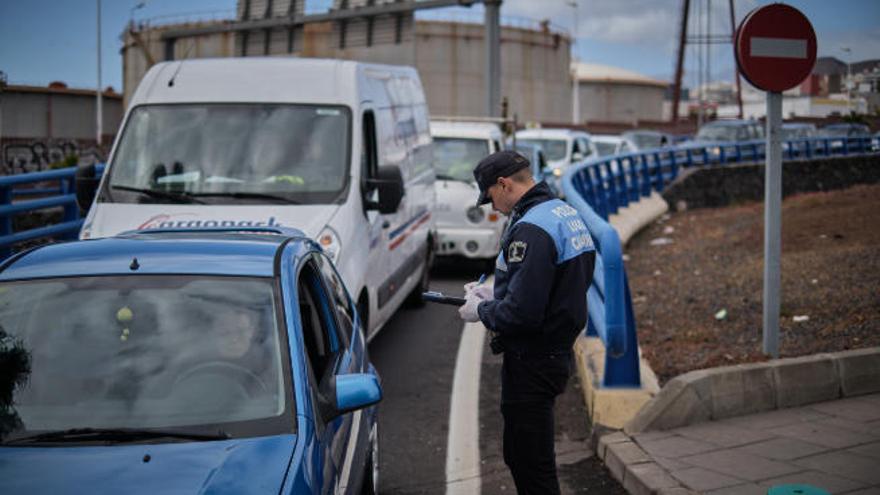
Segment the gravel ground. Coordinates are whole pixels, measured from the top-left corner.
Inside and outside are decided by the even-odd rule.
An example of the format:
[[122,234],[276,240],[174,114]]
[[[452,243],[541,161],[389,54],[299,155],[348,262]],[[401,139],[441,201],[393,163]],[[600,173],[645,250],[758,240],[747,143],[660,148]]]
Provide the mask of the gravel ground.
[[[766,360],[762,352],[763,250],[763,203],[751,203],[724,208],[694,210],[668,214],[636,235],[626,248],[626,266],[632,294],[640,346],[662,384],[674,376],[696,369]],[[843,190],[790,196],[784,200],[782,216],[782,280],[780,326],[780,355],[788,357],[880,346],[880,220],[880,185],[860,185]]]

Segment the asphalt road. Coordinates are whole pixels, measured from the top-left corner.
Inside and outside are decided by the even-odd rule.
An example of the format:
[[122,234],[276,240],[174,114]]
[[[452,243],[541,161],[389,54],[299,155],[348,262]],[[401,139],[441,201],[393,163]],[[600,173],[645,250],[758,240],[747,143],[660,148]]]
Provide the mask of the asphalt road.
[[[399,311],[371,343],[369,348],[370,356],[382,378],[384,398],[380,406],[380,489],[383,494],[444,494],[446,489],[445,470],[450,401],[456,357],[463,325],[454,307],[428,303],[424,308],[405,308]],[[565,394],[558,398],[556,408],[556,446],[560,480],[565,494],[585,493],[620,494],[626,493],[588,448],[589,427],[577,378],[573,375]],[[502,420],[499,408],[501,358],[490,354],[488,343],[484,348],[481,370],[479,409],[481,477],[481,494],[486,495],[515,493],[515,487],[502,457],[501,444]],[[478,278],[480,266],[460,262],[439,262],[433,272],[432,290],[459,295],[465,282]]]

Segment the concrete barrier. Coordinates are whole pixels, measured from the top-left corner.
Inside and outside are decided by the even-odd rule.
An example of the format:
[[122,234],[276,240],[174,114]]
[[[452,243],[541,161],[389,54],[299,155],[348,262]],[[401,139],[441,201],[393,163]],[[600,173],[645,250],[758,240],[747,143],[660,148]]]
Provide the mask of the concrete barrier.
[[722,367],[689,372],[670,380],[623,428],[628,435],[649,431],[671,429],[705,421],[714,420],[859,395],[880,392],[880,347],[774,360],[766,362]]

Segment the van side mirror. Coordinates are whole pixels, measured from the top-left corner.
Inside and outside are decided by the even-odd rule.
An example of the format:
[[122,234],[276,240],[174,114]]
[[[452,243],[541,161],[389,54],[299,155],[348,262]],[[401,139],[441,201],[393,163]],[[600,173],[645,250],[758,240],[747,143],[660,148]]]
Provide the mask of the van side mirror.
[[77,204],[81,211],[88,211],[94,200],[100,180],[97,176],[96,167],[94,163],[89,165],[79,166],[75,174],[75,194]]
[[402,200],[404,193],[404,186],[402,174],[398,166],[379,166],[376,178],[366,180],[367,184],[378,189],[378,202],[367,202],[367,209],[377,209],[382,214],[390,214],[396,212]]

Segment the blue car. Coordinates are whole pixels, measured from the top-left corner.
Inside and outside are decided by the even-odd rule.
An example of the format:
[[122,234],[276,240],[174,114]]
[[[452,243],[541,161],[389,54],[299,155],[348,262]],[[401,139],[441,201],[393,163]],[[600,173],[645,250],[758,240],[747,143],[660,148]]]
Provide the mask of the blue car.
[[148,493],[289,494],[374,493],[378,485],[377,404],[383,396],[379,379],[369,360],[360,319],[337,271],[318,245],[297,231],[238,229],[234,232],[217,230],[131,232],[112,238],[48,245],[17,254],[0,265],[0,463],[0,493]]

